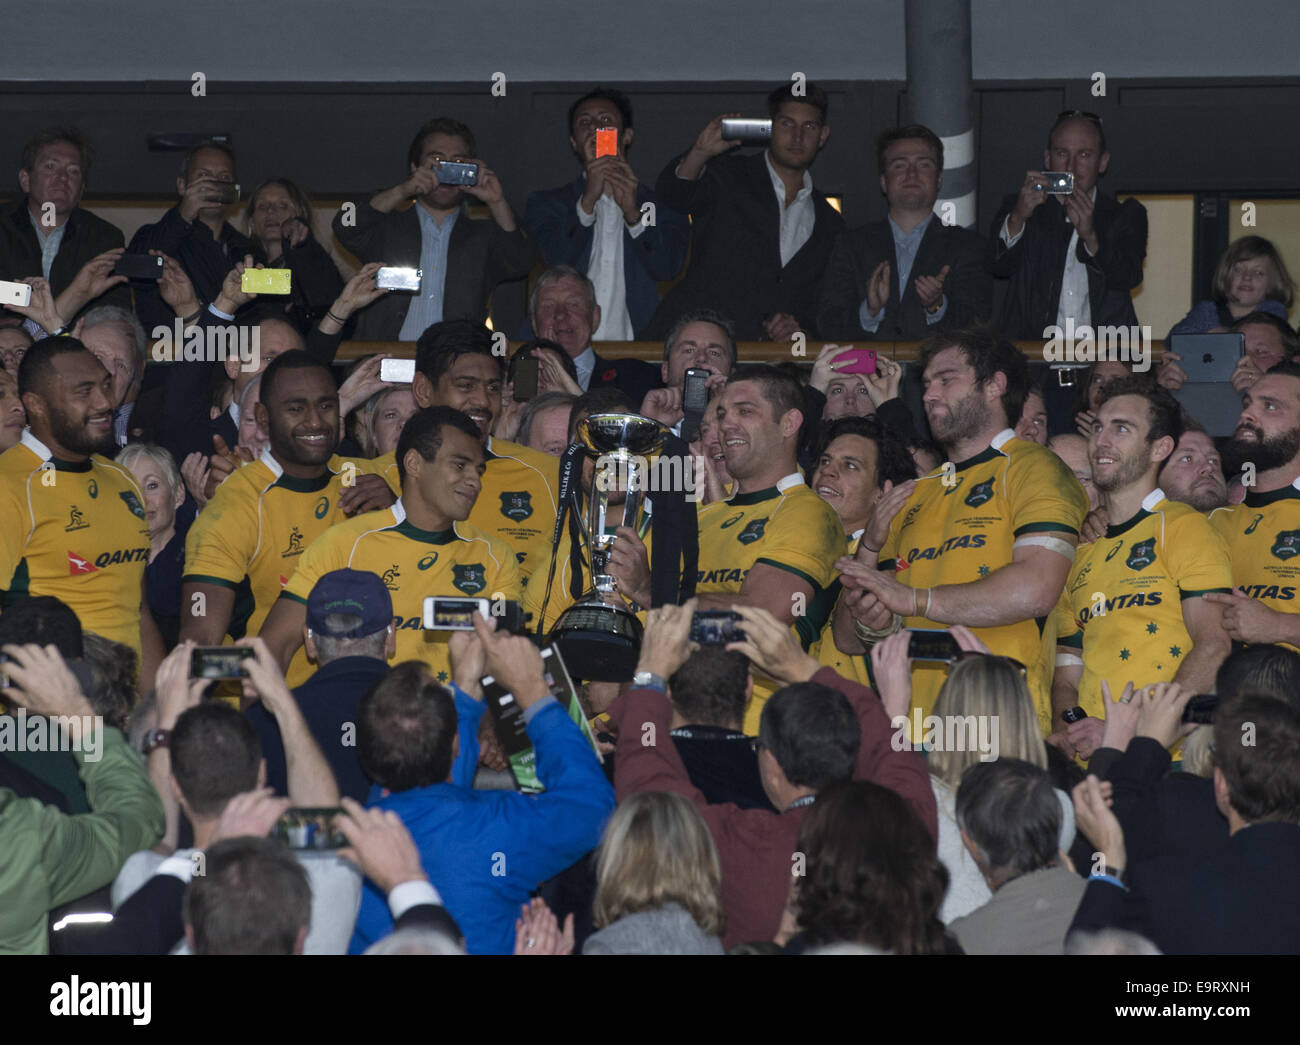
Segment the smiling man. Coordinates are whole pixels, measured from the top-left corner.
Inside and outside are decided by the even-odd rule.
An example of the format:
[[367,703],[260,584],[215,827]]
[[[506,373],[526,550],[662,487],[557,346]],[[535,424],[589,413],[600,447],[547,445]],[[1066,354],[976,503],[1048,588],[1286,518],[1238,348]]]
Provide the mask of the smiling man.
[[[1101,395],[1089,453],[1096,485],[1106,496],[1111,523],[1102,538],[1079,549],[1057,609],[1058,657],[1052,692],[1053,728],[1057,742],[1068,752],[1088,759],[1101,741],[1105,723],[1104,700],[1120,700],[1127,682],[1136,689],[1171,680],[1194,692],[1208,692],[1231,646],[1219,608],[1209,594],[1231,591],[1232,575],[1226,546],[1204,516],[1190,506],[1169,500],[1156,480],[1181,435],[1180,406],[1168,392],[1137,376],[1108,383]],[[1068,725],[1060,715],[1078,704],[1090,717]]]
[[909,125],[884,133],[876,146],[881,190],[889,204],[888,218],[840,234],[828,263],[816,322],[821,337],[854,339],[868,336],[907,340],[924,338],[935,324],[962,326],[986,320],[991,312],[992,282],[985,265],[985,243],[980,233],[941,221],[933,211],[942,183],[944,153],[942,141],[924,125]]
[[162,645],[145,599],[144,576],[150,549],[143,496],[131,473],[103,456],[114,450],[110,375],[84,345],[69,336],[39,340],[24,356],[17,379],[30,428],[0,459],[0,589],[5,607],[29,596],[51,595],[74,607],[84,629],[131,647],[140,657],[140,677],[149,687],[162,654]]
[[450,679],[449,631],[422,630],[424,597],[433,596],[519,600],[521,593],[520,574],[511,548],[466,522],[478,499],[486,467],[480,429],[468,415],[444,406],[420,409],[404,426],[395,454],[403,496],[388,509],[336,525],[311,545],[268,617],[261,635],[281,664],[286,664],[306,639],[307,601],[319,578],[337,569],[366,570],[381,578],[392,599],[397,661],[422,660],[440,684]]
[[[393,504],[394,493],[374,471],[372,462],[335,457],[339,422],[338,393],[331,373],[303,351],[294,350],[275,357],[261,378],[261,399],[255,408],[262,428],[269,433],[269,444],[258,459],[236,470],[221,486],[191,528],[187,541],[182,593],[180,638],[204,645],[220,645],[227,634],[233,639],[257,634],[309,545],[334,524],[352,515]],[[286,675],[290,686],[298,686],[313,672],[304,654],[299,656]]]

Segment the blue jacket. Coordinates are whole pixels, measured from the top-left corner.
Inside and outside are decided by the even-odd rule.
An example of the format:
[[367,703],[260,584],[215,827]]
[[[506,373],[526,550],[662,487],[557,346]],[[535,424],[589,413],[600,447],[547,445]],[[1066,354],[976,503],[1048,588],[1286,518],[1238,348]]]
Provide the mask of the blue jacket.
[[[634,239],[625,233],[623,256],[627,308],[636,336],[640,338],[659,305],[658,282],[673,280],[685,261],[691,228],[686,217],[669,208],[645,184],[637,184],[638,204],[652,203],[655,208],[655,222]],[[524,222],[537,242],[546,265],[567,264],[585,274],[590,261],[595,229],[594,225],[584,227],[578,220],[576,207],[585,187],[585,178],[580,174],[572,183],[553,189],[533,192],[527,199]]]
[[[457,707],[460,751],[450,782],[378,797],[369,806],[396,811],[416,841],[426,873],[463,932],[469,954],[512,954],[515,919],[537,885],[577,862],[598,845],[606,820],[614,807],[614,793],[587,741],[559,703],[548,697],[529,709],[527,729],[536,753],[536,773],[548,790],[535,796],[511,791],[474,791],[470,787],[478,760],[477,732],[485,706],[453,687]],[[349,953],[358,953],[390,931],[393,925],[384,895],[367,880]]]

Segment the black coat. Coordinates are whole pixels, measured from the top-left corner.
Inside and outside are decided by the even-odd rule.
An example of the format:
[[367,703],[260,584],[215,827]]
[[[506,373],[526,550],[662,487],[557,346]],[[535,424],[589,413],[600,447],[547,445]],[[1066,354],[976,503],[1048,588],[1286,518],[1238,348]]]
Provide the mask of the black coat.
[[[50,270],[51,289],[55,297],[67,289],[83,265],[100,254],[124,245],[124,234],[115,226],[82,208],[76,208],[69,214],[61,243]],[[39,277],[43,275],[41,248],[29,215],[26,196],[0,212],[0,279],[13,280],[30,277]],[[87,304],[86,308],[109,305],[132,309],[131,291],[126,284],[120,284]],[[75,317],[63,317],[71,324]]]

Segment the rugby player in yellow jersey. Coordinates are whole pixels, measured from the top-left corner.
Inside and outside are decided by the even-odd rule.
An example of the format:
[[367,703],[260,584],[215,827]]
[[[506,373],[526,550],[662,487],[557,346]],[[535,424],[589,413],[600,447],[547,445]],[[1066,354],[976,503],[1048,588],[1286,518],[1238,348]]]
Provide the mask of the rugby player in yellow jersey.
[[18,388],[30,425],[19,442],[0,455],[0,587],[5,607],[29,596],[55,596],[74,609],[84,629],[129,646],[139,655],[139,678],[149,687],[164,651],[145,597],[144,576],[151,550],[143,497],[130,472],[103,456],[114,452],[112,376],[79,340],[61,335],[40,340],[27,350],[18,369]]
[[[1221,610],[1206,593],[1230,591],[1232,580],[1226,546],[1203,515],[1188,505],[1168,499],[1158,485],[1159,470],[1173,452],[1181,434],[1180,406],[1171,394],[1137,375],[1110,381],[1101,391],[1088,452],[1096,485],[1105,496],[1110,522],[1103,537],[1079,548],[1057,610],[1057,662],[1052,691],[1052,741],[1071,754],[1088,760],[1103,739],[1106,691],[1118,700],[1128,682],[1136,689],[1170,680],[1193,692],[1208,692],[1232,644],[1223,628]],[[1090,717],[1068,725],[1060,715],[1078,704]]]
[[[227,634],[236,639],[257,633],[309,544],[336,522],[392,504],[396,496],[381,476],[363,473],[372,465],[333,456],[339,429],[339,399],[332,373],[302,350],[278,354],[263,374],[257,411],[259,423],[269,434],[269,444],[259,459],[240,468],[224,481],[192,526],[187,539],[179,640],[192,640],[201,645],[219,645]],[[304,654],[287,676],[291,686],[300,684],[312,672]]]
[[[702,506],[698,511],[699,545],[697,584],[698,609],[730,609],[745,605],[761,606],[785,624],[797,625],[834,577],[834,563],[847,549],[843,527],[833,508],[809,489],[797,467],[797,452],[803,420],[803,393],[795,378],[766,364],[743,364],[732,371],[724,388],[712,403],[727,469],[737,484],[731,496]],[[763,705],[773,690],[771,683],[758,683],[746,716],[746,732],[756,732]],[[804,634],[806,644],[817,636]]]
[[[1055,607],[1071,565],[1080,525],[1087,510],[1086,495],[1064,463],[1046,448],[1013,436],[1028,387],[1028,364],[1019,351],[980,329],[932,334],[922,348],[923,402],[932,433],[949,458],[942,468],[918,480],[916,489],[894,518],[882,549],[862,541],[856,556],[838,563],[845,589],[833,617],[835,642],[843,653],[859,654],[866,648],[855,626],[885,635],[900,627],[941,629],[955,623],[971,628],[992,652],[1034,667],[1043,659],[1039,618],[1046,618]],[[913,705],[927,715],[947,672],[943,666],[917,661],[913,671]],[[1050,698],[1046,672],[1032,672],[1028,681],[1037,701],[1045,706]]]
[[[882,544],[894,513],[915,488],[915,465],[905,444],[889,435],[876,417],[844,416],[829,423],[822,434],[822,447],[815,455],[817,465],[809,486],[837,512],[848,540],[848,553],[852,556],[874,519],[879,532],[875,540]],[[818,638],[808,653],[841,675],[871,686],[866,656],[841,653],[835,645],[828,621],[842,589],[841,582],[835,579],[807,617]]]
[[1233,639],[1254,644],[1281,643],[1300,649],[1300,471],[1300,365],[1287,361],[1273,366],[1242,394],[1243,411],[1231,440],[1223,447],[1226,474],[1253,478],[1242,503],[1219,508],[1210,515],[1211,526],[1226,539],[1236,591],[1210,599],[1222,606],[1224,627]]
[[[531,572],[530,551],[543,535],[552,535],[557,511],[559,459],[517,444],[489,436],[500,409],[505,359],[494,354],[492,334],[483,327],[463,319],[432,324],[418,339],[412,392],[418,407],[446,406],[470,415],[482,434],[487,466],[480,495],[467,522],[511,547],[525,577]],[[375,465],[395,487],[397,471],[393,454],[376,459]]]
[[366,570],[379,576],[392,597],[397,660],[422,659],[441,683],[450,678],[449,631],[422,630],[423,602],[427,596],[472,597],[518,601],[521,587],[518,567],[510,548],[465,522],[478,498],[485,464],[479,429],[468,416],[444,406],[419,410],[404,426],[396,451],[403,497],[389,509],[335,525],[311,545],[267,619],[261,635],[283,666],[306,640],[306,601],[319,578],[336,569]]

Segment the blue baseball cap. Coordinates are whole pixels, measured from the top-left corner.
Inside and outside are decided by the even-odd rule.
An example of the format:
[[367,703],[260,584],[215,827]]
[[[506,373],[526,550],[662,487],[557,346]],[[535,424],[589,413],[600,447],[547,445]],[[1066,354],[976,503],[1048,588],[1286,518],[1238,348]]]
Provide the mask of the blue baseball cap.
[[[313,588],[307,600],[307,626],[315,634],[333,638],[357,638],[364,637],[385,629],[392,623],[393,615],[391,596],[379,576],[367,571],[341,569],[324,574]],[[361,621],[356,627],[341,631],[326,627],[326,617],[334,614],[347,614],[360,617]]]

